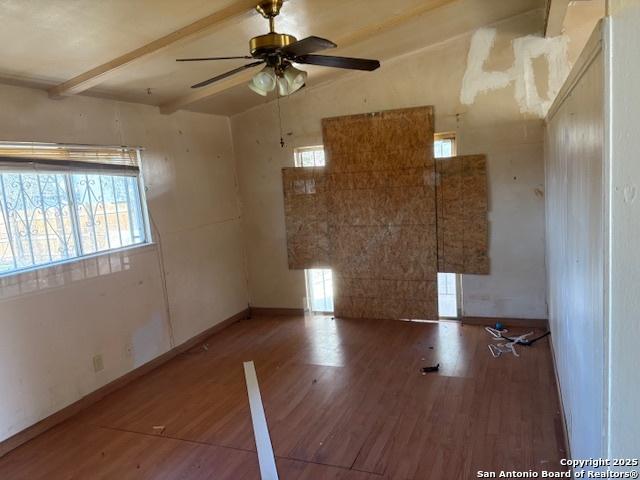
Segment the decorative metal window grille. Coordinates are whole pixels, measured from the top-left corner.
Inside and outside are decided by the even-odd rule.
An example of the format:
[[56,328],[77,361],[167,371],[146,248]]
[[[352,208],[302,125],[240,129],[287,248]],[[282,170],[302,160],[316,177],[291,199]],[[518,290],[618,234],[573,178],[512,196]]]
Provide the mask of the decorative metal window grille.
[[325,154],[322,146],[318,146],[314,147],[306,147],[295,149],[295,167],[321,167],[325,166]]
[[44,167],[18,168],[5,160],[0,166],[0,275],[148,242],[148,232],[144,202],[137,172],[109,174],[83,169]]

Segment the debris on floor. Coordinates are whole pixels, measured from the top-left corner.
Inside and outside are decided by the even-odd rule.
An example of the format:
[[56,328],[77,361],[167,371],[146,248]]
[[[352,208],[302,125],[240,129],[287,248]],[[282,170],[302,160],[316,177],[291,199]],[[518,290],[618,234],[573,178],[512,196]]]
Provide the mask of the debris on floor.
[[488,344],[488,347],[490,352],[494,358],[498,358],[503,353],[513,353],[514,356],[519,357],[519,355],[515,347],[517,345],[530,346],[537,341],[551,334],[550,330],[535,338],[527,338],[535,333],[532,331],[525,334],[514,337],[510,337],[505,335],[509,331],[503,328],[500,331],[497,327],[500,325],[496,323],[496,328],[489,327],[485,327],[485,329],[492,337],[493,341],[508,340],[504,343]]
[[435,372],[439,371],[439,363],[434,366],[424,367],[421,370],[422,375],[424,375],[427,373]]
[[152,426],[154,432],[160,435],[164,434],[166,427],[163,425]]

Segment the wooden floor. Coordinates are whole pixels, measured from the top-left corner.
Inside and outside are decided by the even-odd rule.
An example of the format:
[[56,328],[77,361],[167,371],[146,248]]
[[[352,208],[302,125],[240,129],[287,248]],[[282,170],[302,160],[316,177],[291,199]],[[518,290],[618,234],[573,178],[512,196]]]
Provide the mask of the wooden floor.
[[[453,479],[476,479],[476,470],[557,470],[564,454],[561,421],[547,337],[531,347],[520,347],[521,357],[505,356],[495,360],[487,351],[488,336],[482,328],[450,322],[432,323],[281,317],[244,320],[220,332],[206,342],[111,395],[79,415],[0,458],[0,479],[260,479],[242,363],[247,360],[254,360],[281,480]],[[420,375],[420,367],[440,362],[440,372]]]

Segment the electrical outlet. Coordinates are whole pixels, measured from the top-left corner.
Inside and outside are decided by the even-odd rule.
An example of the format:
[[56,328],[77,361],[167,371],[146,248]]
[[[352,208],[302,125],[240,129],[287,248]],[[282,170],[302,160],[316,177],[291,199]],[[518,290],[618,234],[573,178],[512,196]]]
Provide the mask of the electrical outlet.
[[103,358],[101,354],[98,354],[93,357],[93,362],[94,372],[99,372],[103,370],[104,370],[104,365]]

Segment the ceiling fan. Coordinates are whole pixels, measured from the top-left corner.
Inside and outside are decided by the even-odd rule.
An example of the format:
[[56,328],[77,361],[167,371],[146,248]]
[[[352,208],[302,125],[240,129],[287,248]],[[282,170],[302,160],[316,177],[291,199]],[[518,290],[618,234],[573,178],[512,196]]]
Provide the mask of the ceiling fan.
[[253,59],[257,60],[192,86],[192,88],[200,88],[262,64],[266,64],[265,68],[255,75],[249,84],[249,88],[260,95],[265,96],[277,87],[280,96],[290,95],[304,86],[307,78],[307,72],[295,68],[292,64],[307,64],[338,68],[368,71],[373,71],[381,66],[377,60],[319,55],[313,53],[323,50],[338,47],[335,43],[323,38],[311,36],[299,41],[292,35],[277,33],[275,29],[275,17],[279,14],[284,0],[260,0],[255,9],[265,18],[269,20],[270,32],[250,39],[250,56],[213,57],[203,58],[189,58],[177,59],[178,62],[186,62],[241,59]]

